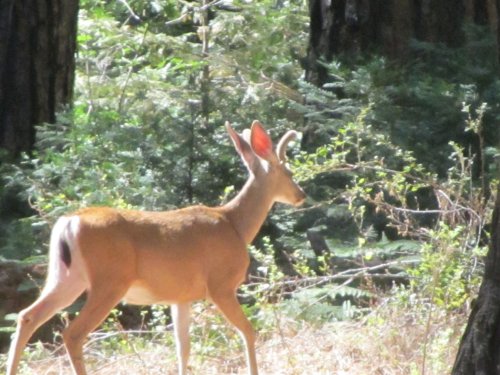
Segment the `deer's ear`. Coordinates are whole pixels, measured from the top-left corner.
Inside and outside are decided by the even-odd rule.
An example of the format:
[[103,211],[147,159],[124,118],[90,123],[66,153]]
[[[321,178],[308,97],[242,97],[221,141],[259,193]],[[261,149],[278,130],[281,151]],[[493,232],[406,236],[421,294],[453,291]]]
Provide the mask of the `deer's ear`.
[[233,142],[235,148],[243,160],[247,167],[247,168],[251,170],[252,166],[256,159],[255,155],[250,146],[245,139],[236,132],[232,127],[228,121],[225,124],[227,131],[231,138]]
[[256,120],[252,123],[251,130],[251,135],[250,140],[251,146],[256,155],[265,160],[271,161],[272,157],[274,154],[272,141],[260,122]]
[[281,139],[278,144],[276,148],[276,152],[278,157],[280,161],[286,161],[286,150],[288,143],[292,141],[293,139],[297,138],[298,134],[297,132],[293,130],[289,130]]

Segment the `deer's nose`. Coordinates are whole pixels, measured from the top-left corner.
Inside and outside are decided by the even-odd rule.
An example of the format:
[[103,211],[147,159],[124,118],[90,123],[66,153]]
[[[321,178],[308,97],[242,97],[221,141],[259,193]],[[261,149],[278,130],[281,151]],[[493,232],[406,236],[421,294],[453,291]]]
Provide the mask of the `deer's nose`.
[[294,206],[299,206],[303,204],[307,196],[304,191],[300,188],[297,190],[299,190],[297,195],[296,200],[294,203]]

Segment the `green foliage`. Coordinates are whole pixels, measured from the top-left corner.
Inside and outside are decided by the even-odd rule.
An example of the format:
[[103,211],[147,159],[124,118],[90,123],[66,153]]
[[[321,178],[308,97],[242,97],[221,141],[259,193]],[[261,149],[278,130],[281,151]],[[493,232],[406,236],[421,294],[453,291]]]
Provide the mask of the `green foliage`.
[[422,254],[422,263],[417,267],[408,272],[412,276],[411,289],[419,293],[420,298],[429,299],[434,306],[450,310],[460,309],[471,300],[478,289],[482,273],[481,259],[486,255],[486,248],[476,243],[471,248],[469,228],[459,225],[452,228],[443,223],[430,233],[431,240],[425,245]]
[[[265,7],[257,7],[244,3],[234,3],[239,10],[235,19],[233,12],[219,10],[210,21],[209,53],[204,55],[201,42],[204,38],[202,20],[203,10],[194,3],[190,5],[173,2],[127,2],[142,21],[134,27],[124,21],[131,15],[124,2],[106,3],[99,1],[89,1],[82,4],[79,27],[79,49],[74,107],[59,115],[57,124],[40,126],[37,135],[37,150],[34,157],[24,159],[22,167],[9,177],[10,181],[23,184],[26,194],[43,216],[50,219],[81,206],[102,205],[148,209],[163,209],[199,202],[215,205],[223,188],[244,179],[222,125],[227,120],[247,126],[255,117],[279,131],[287,122],[275,124],[268,119],[283,116],[287,106],[272,87],[274,79],[291,81],[301,73],[297,64],[290,64],[290,55],[305,34],[306,17],[301,2],[278,10],[270,1]],[[289,42],[288,47],[271,43],[270,39]],[[278,16],[269,30],[270,15]],[[209,67],[210,77],[204,76],[204,68]],[[172,28],[170,21],[179,21],[177,26]],[[252,35],[254,43],[249,44],[247,36]],[[259,46],[259,53],[248,45]],[[286,62],[293,68],[279,67]],[[300,24],[301,33],[295,29]],[[203,99],[208,94],[208,103]]]
[[360,315],[361,311],[352,301],[358,302],[362,298],[370,298],[372,294],[359,288],[340,285],[329,285],[321,288],[305,288],[294,293],[291,299],[282,301],[279,305],[280,310],[289,317],[298,320],[319,324],[329,321],[334,321],[351,319]]
[[[493,38],[486,28],[469,26],[466,30],[467,42],[462,48],[451,48],[430,43],[414,42],[412,46],[412,58],[403,64],[373,57],[362,62],[358,61],[355,65],[337,61],[328,64],[331,81],[321,89],[304,85],[307,106],[303,111],[312,121],[318,142],[310,142],[310,146],[319,147],[327,134],[333,136],[347,116],[358,113],[359,108],[371,107],[370,122],[375,132],[386,135],[393,144],[413,153],[415,158],[429,170],[443,177],[451,165],[448,159],[451,149],[448,142],[454,141],[478,157],[481,151],[478,146],[480,136],[485,142],[484,147],[498,147],[499,137],[497,121],[500,114],[498,104],[498,65]],[[475,113],[482,110],[481,132],[472,132],[466,113]],[[489,105],[481,110],[484,102]],[[464,106],[470,110],[463,113]]]
[[9,220],[0,226],[0,238],[3,238],[0,242],[1,250],[0,255],[0,259],[4,258],[9,259],[24,259],[41,254],[45,251],[39,244],[35,242],[35,238],[33,234],[39,231],[36,225],[32,225],[32,220],[28,219],[19,219],[17,220]]
[[[453,60],[440,56],[435,46],[428,46],[428,55],[415,63],[396,68],[380,58],[353,68],[337,61],[329,64],[332,82],[321,89],[307,84],[301,86],[306,101],[294,107],[310,120],[306,145],[312,150],[300,155],[295,162],[296,173],[315,203],[314,214],[309,214],[307,229],[322,237],[327,247],[328,257],[341,264],[345,258],[337,256],[347,249],[348,258],[354,258],[357,251],[366,260],[405,262],[410,259],[421,264],[414,268],[403,267],[402,272],[408,274],[412,295],[445,310],[457,310],[467,305],[477,289],[482,272],[481,257],[485,250],[481,243],[485,218],[490,217],[493,202],[488,194],[496,184],[494,164],[489,156],[498,153],[496,125],[497,105],[483,100],[491,94],[486,81],[472,82],[467,73],[472,67],[467,64],[455,66],[462,81],[449,74],[440,74],[443,63],[453,64]],[[383,245],[387,238],[393,240],[395,235],[413,240],[416,244],[403,254],[397,252],[380,257],[372,252],[373,242]],[[497,71],[486,69],[481,73],[498,83]],[[440,67],[434,67],[432,58],[444,58]],[[463,50],[453,51],[442,47],[442,53],[463,54]],[[324,138],[330,138],[330,143],[324,145]],[[312,257],[317,256],[310,250],[305,250]],[[299,218],[297,227],[304,225]]]
[[[316,323],[341,320],[351,318],[358,314],[360,310],[351,302],[372,297],[372,293],[355,287],[351,287],[346,284],[336,284],[328,282],[327,278],[321,278],[309,264],[310,259],[301,252],[293,253],[294,263],[294,268],[299,274],[301,278],[289,278],[277,267],[274,259],[275,249],[268,238],[263,238],[263,248],[257,249],[251,246],[250,251],[255,260],[259,263],[258,274],[251,278],[256,281],[242,286],[241,290],[243,299],[253,298],[249,312],[256,317],[255,324],[261,330],[265,330],[269,324],[277,320],[276,311],[284,312],[287,317],[295,320]],[[323,268],[327,269],[327,261],[322,258]]]

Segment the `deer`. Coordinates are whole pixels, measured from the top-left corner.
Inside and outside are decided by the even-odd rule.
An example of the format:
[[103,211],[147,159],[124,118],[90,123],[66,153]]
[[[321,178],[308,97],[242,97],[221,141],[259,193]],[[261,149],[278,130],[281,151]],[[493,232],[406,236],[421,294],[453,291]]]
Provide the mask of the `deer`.
[[256,334],[237,300],[237,289],[245,281],[250,261],[247,247],[257,235],[275,201],[299,207],[307,196],[295,181],[287,164],[286,147],[298,134],[293,129],[286,132],[275,147],[269,135],[259,121],[255,121],[239,135],[227,121],[225,126],[235,148],[249,172],[247,180],[240,191],[229,202],[217,207],[198,205],[167,211],[147,211],[120,209],[107,207],[86,207],[60,217],[53,226],[50,237],[47,278],[39,297],[17,315],[17,325],[8,354],[7,375],[15,375],[24,349],[35,330],[57,313],[71,304],[85,292],[86,300],[78,315],[63,329],[62,337],[73,373],[79,375],[86,375],[82,349],[87,335],[101,324],[115,306],[122,301],[131,304],[144,305],[161,304],[170,305],[179,375],[186,375],[188,371],[190,310],[192,302],[203,299],[213,303],[240,335],[244,343],[246,362],[249,375],[258,375],[256,355]]

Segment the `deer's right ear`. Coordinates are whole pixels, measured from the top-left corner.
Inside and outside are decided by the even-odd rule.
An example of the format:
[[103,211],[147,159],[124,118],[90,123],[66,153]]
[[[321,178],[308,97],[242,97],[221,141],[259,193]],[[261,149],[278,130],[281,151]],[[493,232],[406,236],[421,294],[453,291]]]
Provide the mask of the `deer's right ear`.
[[255,120],[251,126],[250,143],[252,148],[256,155],[267,161],[271,161],[274,155],[273,148],[273,144],[271,139],[259,121]]
[[229,122],[226,121],[225,125],[228,132],[238,153],[239,153],[244,162],[249,170],[252,170],[252,166],[256,159],[256,156],[248,142],[233,129]]

